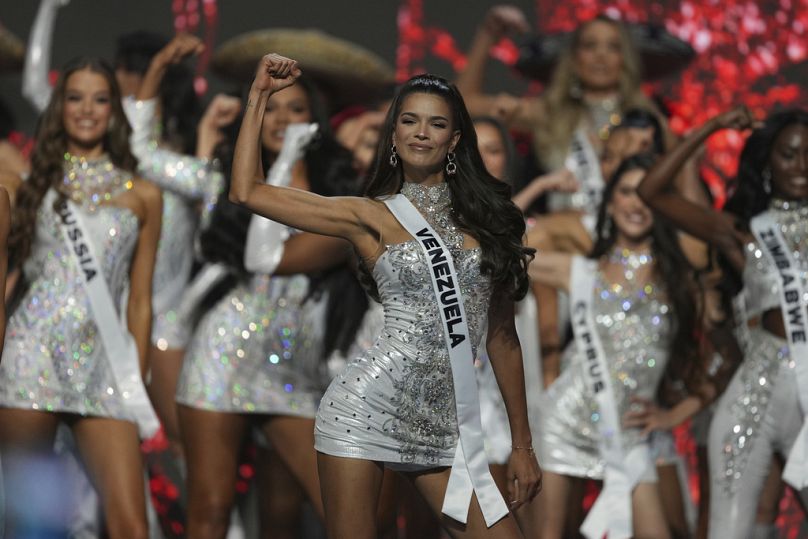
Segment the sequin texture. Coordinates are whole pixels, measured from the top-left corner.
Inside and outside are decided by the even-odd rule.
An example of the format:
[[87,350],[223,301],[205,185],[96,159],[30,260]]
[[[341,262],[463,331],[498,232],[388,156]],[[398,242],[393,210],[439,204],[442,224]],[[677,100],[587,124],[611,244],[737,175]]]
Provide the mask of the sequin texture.
[[[592,305],[596,327],[608,361],[612,387],[617,401],[618,416],[622,417],[630,408],[632,397],[636,396],[652,400],[668,359],[668,350],[671,334],[670,308],[665,294],[658,283],[653,282],[641,287],[626,287],[607,283],[602,272],[598,270]],[[564,352],[562,361],[569,365],[541,398],[541,414],[534,440],[538,440],[539,458],[543,468],[561,474],[602,479],[604,465],[599,451],[598,407],[593,394],[585,382],[584,365],[574,341]],[[638,429],[623,429],[624,451],[644,441]]]
[[[57,194],[51,189],[38,209],[35,239],[32,246],[32,253],[23,266],[24,277],[30,284],[8,322],[4,352],[0,366],[0,406],[6,407],[128,419],[129,415],[119,394],[87,296],[81,271],[65,244],[59,218],[52,208]],[[86,205],[79,207],[91,242],[116,305],[120,305],[128,283],[129,271],[139,232],[139,220],[130,210],[116,206],[95,204],[92,197],[100,183],[87,182],[94,188],[80,197]],[[127,188],[131,175],[119,170],[120,177],[100,190],[111,193],[111,198]],[[85,173],[88,169],[72,170],[68,160],[65,175]]]
[[[416,241],[409,241],[389,246],[377,261],[373,271],[384,309],[384,328],[370,349],[352,361],[332,382],[321,401],[315,428],[315,448],[327,454],[365,458],[384,462],[426,467],[452,464],[458,433],[451,368],[443,333],[441,320],[428,271],[428,262]],[[490,279],[480,273],[481,249],[463,250],[463,236],[450,220],[448,187],[444,184],[428,187],[406,184],[402,192],[409,198],[446,242],[457,270],[474,351],[484,332],[490,295]]]

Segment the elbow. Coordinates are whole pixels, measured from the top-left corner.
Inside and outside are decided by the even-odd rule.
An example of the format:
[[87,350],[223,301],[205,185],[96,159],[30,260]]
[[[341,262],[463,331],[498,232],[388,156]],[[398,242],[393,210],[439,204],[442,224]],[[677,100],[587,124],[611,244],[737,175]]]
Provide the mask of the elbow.
[[250,193],[248,189],[240,188],[233,183],[228,193],[229,201],[235,204],[243,206],[247,205],[249,198]]

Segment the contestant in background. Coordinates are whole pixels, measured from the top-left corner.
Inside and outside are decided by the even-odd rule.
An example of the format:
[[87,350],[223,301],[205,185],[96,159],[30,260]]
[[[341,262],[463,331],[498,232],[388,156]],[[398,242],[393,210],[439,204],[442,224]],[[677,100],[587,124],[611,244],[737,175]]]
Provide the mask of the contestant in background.
[[[209,227],[201,235],[202,252],[208,262],[225,264],[235,278],[200,320],[186,354],[176,396],[180,411],[181,430],[188,460],[189,500],[189,534],[195,537],[222,537],[226,531],[235,495],[238,460],[244,438],[252,428],[260,429],[284,469],[283,476],[294,479],[288,490],[305,494],[319,516],[323,514],[313,441],[314,418],[322,390],[321,359],[335,349],[349,346],[367,304],[366,295],[346,265],[352,251],[344,240],[300,232],[253,216],[248,211],[228,201],[224,193],[213,210]],[[350,153],[331,137],[323,106],[312,83],[305,82],[275,94],[262,106],[263,130],[260,137],[262,160],[259,174],[272,184],[287,185],[326,196],[356,194],[358,187]],[[281,517],[286,528],[296,524],[289,515],[280,515],[271,498],[267,505],[266,529],[274,529]],[[216,151],[229,171],[233,141],[230,137]],[[269,493],[280,506],[298,510],[297,504],[274,489]],[[258,104],[253,100],[246,109],[249,114]]]
[[[800,108],[772,114],[763,124],[758,124],[744,106],[712,118],[686,138],[652,170],[638,191],[653,209],[682,230],[711,244],[720,256],[727,292],[735,297],[737,331],[744,357],[717,406],[710,428],[708,443],[710,475],[710,537],[747,537],[755,530],[755,517],[762,493],[771,491],[771,485],[765,486],[773,456],[787,458],[783,476],[797,491],[805,504],[808,481],[805,453],[808,431],[805,422],[806,375],[802,368],[806,354],[794,326],[806,318],[793,309],[804,308],[806,283],[808,179],[808,113]],[[668,188],[682,162],[696,152],[710,135],[725,128],[743,130],[757,126],[747,140],[741,155],[735,190],[722,211],[696,206]],[[776,240],[777,264],[768,258],[767,252]],[[783,280],[782,267],[791,269]]]
[[[696,320],[695,289],[687,283],[691,268],[680,247],[675,231],[656,218],[636,195],[636,188],[651,164],[650,157],[636,156],[623,161],[607,186],[599,215],[595,245],[588,259],[557,253],[544,253],[531,263],[531,277],[546,284],[570,290],[575,341],[565,351],[563,360],[568,363],[544,394],[536,436],[539,441],[539,455],[545,470],[545,488],[540,496],[542,537],[563,537],[571,476],[606,480],[601,496],[621,496],[620,492],[612,493],[611,471],[632,467],[629,480],[631,503],[632,521],[620,523],[638,537],[669,537],[645,430],[621,427],[623,417],[639,402],[653,401],[660,383],[685,382],[689,388],[701,388],[696,350],[688,348]],[[616,455],[603,451],[604,432],[617,432],[622,443]],[[597,356],[582,348],[595,334],[600,343]],[[596,522],[594,509],[584,527],[588,535]],[[578,298],[583,298],[590,306],[584,311]],[[585,312],[590,321],[581,322]]]
[[[66,64],[40,121],[29,180],[7,185],[15,202],[10,241],[11,263],[22,270],[24,281],[9,317],[0,373],[0,435],[6,472],[33,454],[51,451],[59,422],[65,422],[71,429],[88,474],[99,491],[110,537],[147,537],[143,473],[136,419],[140,420],[142,434],[149,436],[157,423],[139,376],[147,370],[147,352],[151,319],[151,288],[162,208],[159,189],[134,176],[136,161],[129,149],[130,130],[120,103],[121,97],[112,69],[100,59],[84,58]],[[63,216],[69,207],[82,223],[81,232],[73,220]],[[113,312],[100,314],[97,307],[105,301]],[[96,284],[103,278],[108,291],[99,291]],[[125,303],[127,313],[115,312]],[[88,245],[96,261],[87,257]],[[117,342],[109,335],[119,335]]]

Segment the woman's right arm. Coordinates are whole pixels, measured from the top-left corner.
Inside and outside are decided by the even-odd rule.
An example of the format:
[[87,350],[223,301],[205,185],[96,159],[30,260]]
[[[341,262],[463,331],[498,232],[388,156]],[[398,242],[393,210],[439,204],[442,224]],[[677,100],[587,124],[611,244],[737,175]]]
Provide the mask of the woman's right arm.
[[319,234],[344,238],[356,244],[372,237],[369,223],[378,223],[378,209],[371,200],[357,197],[325,197],[298,189],[272,186],[264,183],[260,158],[261,130],[267,101],[271,94],[293,84],[301,73],[295,61],[270,53],[260,61],[256,77],[251,87],[235,149],[229,197],[232,202],[245,206],[255,213],[295,228]]
[[682,140],[675,148],[660,158],[644,178],[637,190],[638,194],[648,206],[685,232],[716,247],[738,266],[743,265],[743,241],[737,228],[735,220],[731,215],[701,205],[690,200],[674,189],[673,184],[681,168],[712,134],[723,129],[745,129],[753,126],[753,119],[746,107],[738,107],[711,119]]
[[49,79],[49,74],[53,33],[56,15],[59,7],[67,4],[69,0],[42,0],[33,25],[26,53],[23,72],[22,93],[38,112],[43,112],[49,103],[52,91]]
[[499,5],[493,7],[488,11],[482,24],[474,36],[465,67],[461,70],[456,81],[456,86],[461,93],[471,116],[493,116],[499,118],[510,127],[527,131],[532,130],[541,119],[539,99],[531,98],[521,98],[506,94],[490,95],[483,93],[483,83],[490,49],[501,39],[510,33],[523,33],[529,31],[529,25],[521,9],[507,5]]

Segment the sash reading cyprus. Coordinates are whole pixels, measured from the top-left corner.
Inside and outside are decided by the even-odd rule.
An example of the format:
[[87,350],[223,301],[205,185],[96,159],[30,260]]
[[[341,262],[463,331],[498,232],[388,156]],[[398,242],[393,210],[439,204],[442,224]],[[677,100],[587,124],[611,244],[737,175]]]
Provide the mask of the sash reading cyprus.
[[141,377],[138,352],[134,340],[129,332],[124,329],[105,280],[101,266],[89,240],[90,236],[82,220],[81,214],[69,200],[60,208],[60,214],[64,238],[84,279],[84,284],[93,314],[118,391],[133,419],[137,423],[141,437],[145,439],[152,438],[159,428],[159,421],[149,400]]
[[[781,309],[791,356],[795,363],[796,376],[800,405],[804,418],[808,415],[808,308],[804,299],[806,291],[803,286],[798,267],[776,221],[771,213],[765,212],[751,219],[751,229],[761,248],[774,267],[776,267],[781,279],[780,298]],[[791,485],[798,490],[808,486],[808,421],[804,420],[798,435],[790,451],[782,477]]]
[[429,264],[430,276],[438,305],[450,360],[454,387],[459,434],[459,439],[442,509],[444,514],[462,523],[466,523],[472,494],[476,495],[487,525],[491,526],[508,514],[508,509],[490,473],[484,447],[474,361],[463,302],[458,279],[451,254],[440,237],[422,215],[405,196],[399,194],[385,201],[392,214],[420,245]]
[[611,539],[632,538],[632,520],[631,499],[633,488],[651,464],[647,446],[640,444],[625,454],[621,434],[621,420],[612,386],[609,368],[602,344],[595,325],[592,310],[592,299],[597,271],[597,261],[577,256],[572,259],[570,284],[571,316],[574,336],[580,357],[584,363],[584,375],[586,386],[593,394],[598,407],[598,430],[600,437],[600,453],[605,462],[603,488],[581,528],[581,532],[590,539],[601,539],[605,534]]

